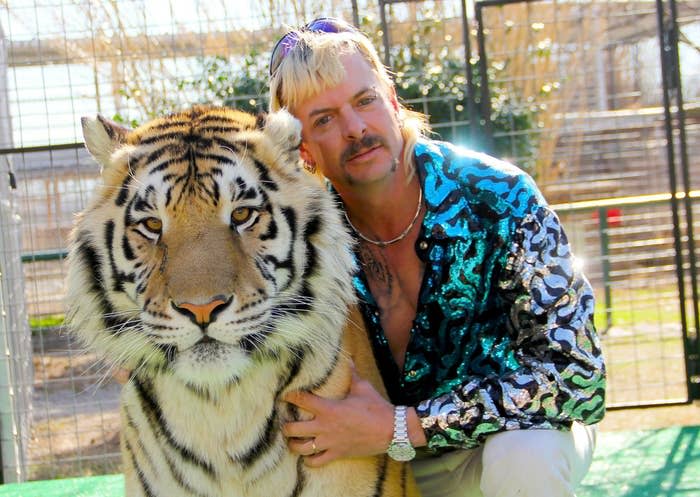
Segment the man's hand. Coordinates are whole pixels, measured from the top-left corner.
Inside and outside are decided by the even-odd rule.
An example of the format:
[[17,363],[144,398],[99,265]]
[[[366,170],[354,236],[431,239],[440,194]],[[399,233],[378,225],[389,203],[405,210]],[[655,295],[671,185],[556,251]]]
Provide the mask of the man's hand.
[[387,401],[366,381],[353,372],[351,386],[346,399],[334,400],[325,399],[306,392],[294,392],[287,394],[284,400],[293,404],[313,415],[312,420],[287,423],[283,428],[284,435],[289,438],[288,444],[291,451],[306,457],[305,461],[308,466],[317,467],[339,458],[365,456],[384,453],[392,440],[393,430],[394,406]]

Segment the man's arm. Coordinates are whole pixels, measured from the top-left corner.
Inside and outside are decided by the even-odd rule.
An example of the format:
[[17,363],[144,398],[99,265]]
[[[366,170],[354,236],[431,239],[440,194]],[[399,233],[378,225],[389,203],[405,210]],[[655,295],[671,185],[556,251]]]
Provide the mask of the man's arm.
[[456,390],[421,403],[416,410],[430,447],[476,447],[489,434],[506,430],[534,428],[566,429],[575,420],[590,424],[598,422],[604,415],[605,370],[599,341],[593,325],[594,301],[591,286],[575,266],[568,242],[556,215],[546,206],[538,205],[518,225],[506,264],[500,276],[499,291],[510,307],[507,333],[513,337],[514,353],[521,367],[503,376],[472,377]]

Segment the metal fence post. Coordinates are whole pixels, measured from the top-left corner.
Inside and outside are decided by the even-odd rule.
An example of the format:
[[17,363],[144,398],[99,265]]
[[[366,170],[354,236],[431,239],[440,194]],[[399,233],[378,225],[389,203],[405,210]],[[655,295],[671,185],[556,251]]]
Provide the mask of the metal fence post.
[[611,328],[613,324],[612,313],[612,302],[611,289],[610,266],[609,241],[608,210],[605,206],[598,209],[600,248],[603,280],[606,322],[606,330]]
[[[698,338],[699,329],[698,294],[694,247],[692,207],[689,201],[689,179],[686,144],[682,93],[680,83],[677,30],[675,0],[669,0],[667,12],[664,0],[656,0],[657,23],[660,54],[666,141],[670,188],[672,196],[671,202],[674,227],[674,243],[677,271],[681,321],[684,339],[684,350],[686,362],[687,388],[691,399],[700,398],[700,363],[698,347],[700,343]],[[688,316],[684,258],[682,245],[683,235],[681,228],[679,200],[677,196],[679,185],[677,167],[680,159],[685,215],[691,289],[692,316]],[[694,332],[690,333],[688,324],[691,317],[694,321]],[[676,120],[679,125],[674,129]],[[674,119],[673,107],[677,120]]]
[[[0,156],[2,167],[0,175],[0,401],[0,454],[2,458],[2,483],[26,480],[27,450],[29,439],[33,377],[32,348],[25,304],[23,271],[22,267],[19,218],[12,202],[12,192],[14,181],[10,162],[6,156]],[[3,33],[0,29],[0,117],[0,150],[12,146],[11,128],[6,81],[7,60]]]

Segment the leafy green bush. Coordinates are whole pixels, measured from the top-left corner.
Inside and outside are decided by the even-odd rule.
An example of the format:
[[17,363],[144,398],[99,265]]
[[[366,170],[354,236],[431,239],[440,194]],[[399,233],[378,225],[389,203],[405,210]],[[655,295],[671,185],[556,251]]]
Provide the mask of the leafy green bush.
[[[478,60],[471,58],[474,87],[474,116],[469,115],[466,69],[463,51],[446,46],[436,47],[430,45],[440,20],[429,20],[413,26],[408,42],[392,46],[390,56],[399,98],[409,107],[426,114],[439,138],[483,150],[508,159],[534,174],[535,153],[537,149],[536,130],[538,107],[532,102],[523,102],[519,95],[503,82],[506,62],[491,63],[488,71],[493,137],[492,150],[487,148],[479,106],[481,96]],[[148,99],[149,105],[145,117],[151,117],[176,110],[181,107],[183,100],[189,104],[202,103],[227,106],[251,112],[267,110],[268,86],[268,53],[255,50],[242,58],[235,59],[221,56],[197,58],[197,69],[192,76],[176,78],[173,84],[179,100],[168,97],[165,91]],[[369,33],[377,47],[381,47],[380,31],[376,22],[364,17],[360,26],[363,32]],[[127,100],[146,90],[133,85],[121,92]],[[470,122],[476,120],[477,135],[473,137]],[[118,114],[114,118],[123,122],[128,120]],[[128,124],[138,124],[132,120]]]
[[[538,109],[534,102],[524,102],[514,89],[507,87],[505,74],[506,64],[500,61],[489,65],[488,73],[493,141],[491,149],[487,147],[480,106],[481,98],[481,76],[477,58],[470,58],[474,93],[473,98],[475,115],[469,116],[467,81],[463,48],[459,42],[457,51],[453,46],[434,47],[431,43],[439,26],[439,20],[430,20],[414,27],[406,44],[390,47],[390,57],[399,97],[413,109],[427,114],[434,129],[442,139],[480,149],[513,161],[533,174],[537,146],[535,133]],[[377,33],[368,25],[363,27],[364,32]],[[475,120],[476,136],[470,131]]]

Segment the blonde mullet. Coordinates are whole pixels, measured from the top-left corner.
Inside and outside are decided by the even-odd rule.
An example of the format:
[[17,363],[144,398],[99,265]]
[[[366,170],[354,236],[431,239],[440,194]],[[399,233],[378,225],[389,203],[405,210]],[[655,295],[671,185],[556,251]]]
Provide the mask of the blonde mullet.
[[[362,34],[358,32],[324,33],[297,31],[298,41],[281,62],[270,78],[270,111],[276,111],[286,107],[293,115],[296,106],[327,89],[339,85],[346,76],[344,67],[340,59],[340,55],[358,53],[366,60],[388,93],[393,91],[394,83],[389,72],[382,62],[371,42]],[[399,113],[398,117],[404,142],[402,158],[410,180],[415,171],[413,152],[418,139],[431,133],[427,117],[421,113],[410,110],[399,102]]]

